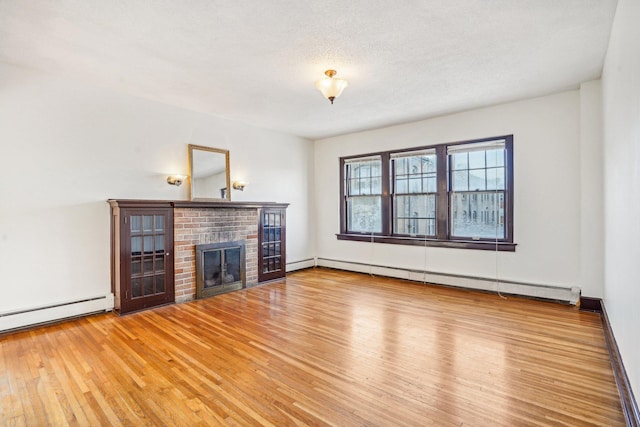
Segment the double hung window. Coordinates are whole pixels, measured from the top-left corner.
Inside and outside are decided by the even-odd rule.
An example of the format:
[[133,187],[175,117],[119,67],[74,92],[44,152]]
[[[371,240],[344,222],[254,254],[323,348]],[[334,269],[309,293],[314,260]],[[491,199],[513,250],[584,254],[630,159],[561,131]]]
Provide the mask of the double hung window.
[[449,159],[451,180],[450,185],[450,215],[451,221],[450,236],[454,238],[468,238],[474,240],[488,239],[495,240],[504,240],[506,235],[504,206],[505,196],[505,141],[497,140],[484,143],[466,144],[447,147],[447,151]]
[[346,206],[348,214],[347,221],[347,228],[353,232],[362,233],[382,233],[381,211],[382,191],[382,164],[380,155],[366,158],[361,158],[345,161],[344,166],[346,177]]
[[395,153],[390,155],[392,176],[393,212],[393,233],[398,235],[421,236],[435,236],[436,224],[436,198],[437,194],[436,155],[434,148],[429,150]]
[[398,244],[425,245],[513,251],[515,247],[513,240],[513,136],[499,137],[384,152],[341,158],[341,230],[337,238],[345,240],[362,240]]

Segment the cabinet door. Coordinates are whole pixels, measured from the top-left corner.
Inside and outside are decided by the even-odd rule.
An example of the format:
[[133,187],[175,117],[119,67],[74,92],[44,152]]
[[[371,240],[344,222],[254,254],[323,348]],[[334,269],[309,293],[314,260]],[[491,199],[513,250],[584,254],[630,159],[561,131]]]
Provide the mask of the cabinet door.
[[258,275],[259,282],[285,277],[286,257],[285,245],[286,239],[286,218],[284,209],[274,208],[265,208],[260,211],[258,258],[259,256]]
[[120,312],[124,313],[173,302],[175,301],[174,286],[173,209],[169,208],[159,209],[122,209],[120,229],[121,247],[120,260],[121,264],[120,299]]

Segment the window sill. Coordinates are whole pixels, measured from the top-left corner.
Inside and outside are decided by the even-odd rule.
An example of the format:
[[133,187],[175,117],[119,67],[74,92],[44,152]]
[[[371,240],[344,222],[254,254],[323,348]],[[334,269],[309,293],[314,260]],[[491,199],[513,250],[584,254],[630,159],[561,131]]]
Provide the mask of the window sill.
[[452,240],[447,240],[427,239],[414,237],[369,235],[365,234],[344,234],[340,233],[336,235],[338,240],[343,240],[367,242],[393,244],[419,246],[439,247],[465,249],[514,252],[517,244],[504,242],[478,241]]

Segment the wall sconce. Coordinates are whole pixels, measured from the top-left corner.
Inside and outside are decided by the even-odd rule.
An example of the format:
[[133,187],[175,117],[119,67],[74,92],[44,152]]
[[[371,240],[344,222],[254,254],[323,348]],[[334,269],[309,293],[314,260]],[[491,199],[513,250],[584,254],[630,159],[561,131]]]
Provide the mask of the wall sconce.
[[327,77],[322,79],[315,82],[316,88],[333,104],[334,99],[340,96],[343,90],[348,86],[348,82],[345,80],[334,78],[333,77],[338,73],[334,70],[328,70],[324,72]]
[[245,186],[246,186],[246,183],[242,181],[234,181],[232,185],[233,189],[241,191],[243,191]]
[[167,183],[171,185],[180,186],[187,177],[188,176],[182,175],[171,175],[167,177]]

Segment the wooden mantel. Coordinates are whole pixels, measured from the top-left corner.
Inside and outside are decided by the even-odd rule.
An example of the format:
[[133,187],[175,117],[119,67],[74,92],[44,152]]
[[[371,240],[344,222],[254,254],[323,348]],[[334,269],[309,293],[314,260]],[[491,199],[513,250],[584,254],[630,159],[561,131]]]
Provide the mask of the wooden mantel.
[[221,199],[208,199],[188,201],[184,200],[150,200],[128,199],[109,199],[108,202],[112,207],[131,208],[140,207],[154,207],[195,208],[213,208],[217,209],[224,208],[285,208],[289,206],[289,203],[265,202],[226,201]]

